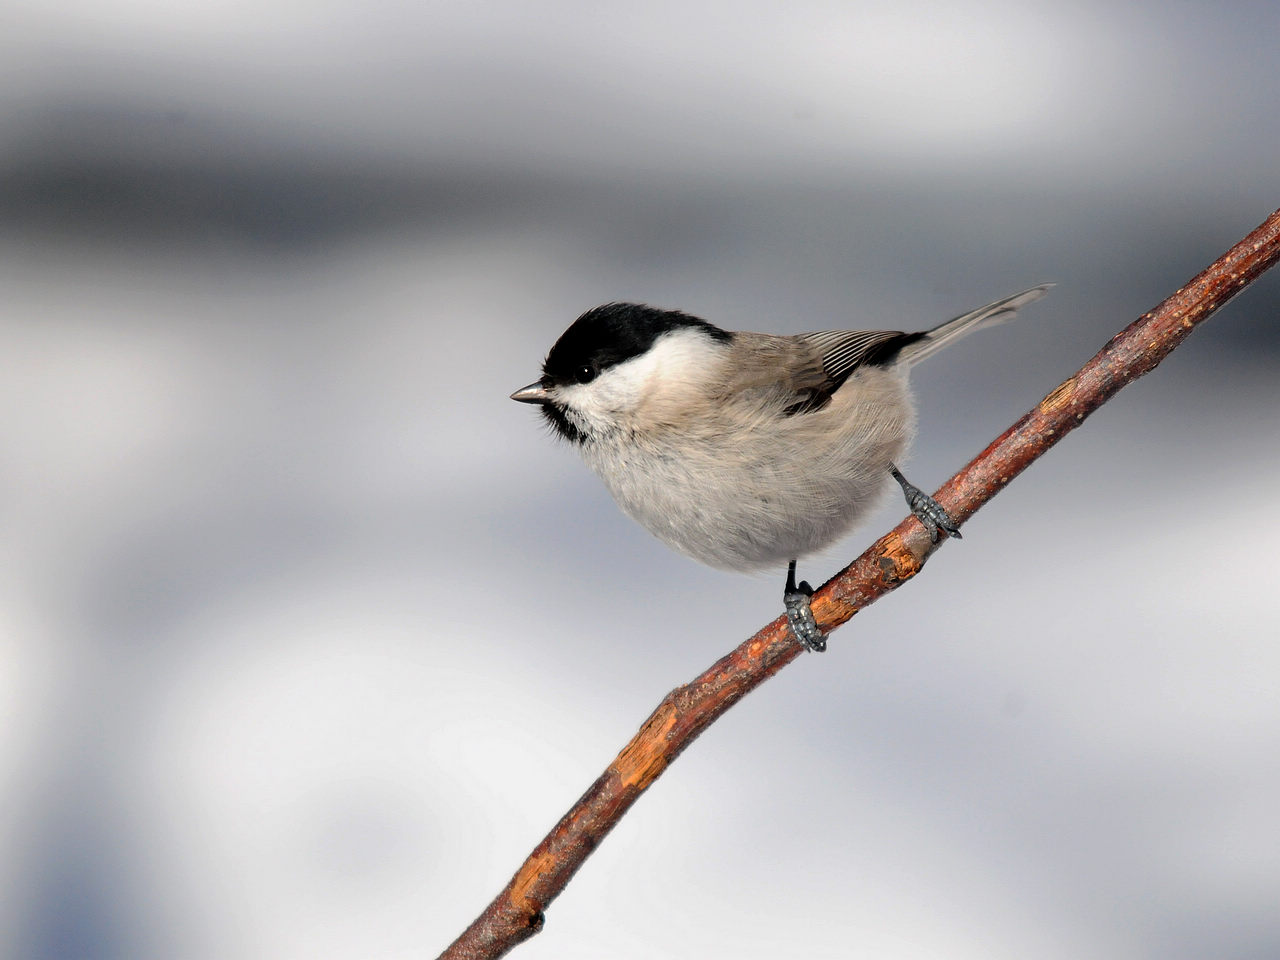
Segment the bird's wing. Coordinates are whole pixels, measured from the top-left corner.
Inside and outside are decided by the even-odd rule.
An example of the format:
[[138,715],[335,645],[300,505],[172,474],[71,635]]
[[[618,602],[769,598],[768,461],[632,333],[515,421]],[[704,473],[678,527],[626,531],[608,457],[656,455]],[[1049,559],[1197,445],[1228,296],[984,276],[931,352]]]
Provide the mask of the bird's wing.
[[794,336],[736,333],[735,340],[738,348],[750,359],[740,364],[730,361],[727,379],[723,386],[725,394],[739,397],[756,396],[764,406],[788,416],[820,410],[828,404],[832,396],[859,366],[890,361],[902,346],[923,335],[893,331],[824,331]]
[[923,334],[909,334],[898,331],[820,331],[797,336],[798,341],[816,352],[819,357],[823,377],[821,383],[806,384],[794,403],[786,408],[786,414],[791,415],[819,410],[826,406],[831,397],[857,368],[864,365],[883,363],[893,359],[903,346],[919,338]]
[[822,331],[800,335],[797,339],[816,348],[821,356],[822,366],[834,389],[844,382],[852,372],[862,365],[882,363],[892,359],[903,346],[920,338],[924,334],[909,334],[899,331],[880,331]]

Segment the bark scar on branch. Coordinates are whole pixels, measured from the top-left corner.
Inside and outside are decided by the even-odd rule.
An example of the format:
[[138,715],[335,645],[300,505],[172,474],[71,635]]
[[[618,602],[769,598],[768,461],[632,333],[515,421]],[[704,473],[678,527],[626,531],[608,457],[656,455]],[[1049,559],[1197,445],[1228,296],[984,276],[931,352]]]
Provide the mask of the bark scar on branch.
[[[742,697],[800,655],[803,649],[789,636],[785,616],[773,621],[698,677],[668,695],[614,761],[542,841],[503,891],[441,956],[441,960],[479,960],[499,957],[541,929],[545,907],[560,893],[584,861],[641,794],[698,735]],[[956,521],[966,520],[1028,466],[1123,387],[1153,369],[1197,326],[1280,259],[1280,214],[1280,209],[1180,290],[1111,339],[1093,359],[1057,387],[934,494]],[[825,634],[847,621],[859,610],[917,575],[935,547],[917,519],[907,518],[815,593],[811,607]]]
[[643,790],[664,771],[671,758],[665,750],[668,735],[675,725],[677,718],[677,708],[668,700],[664,700],[611,765],[625,786]]

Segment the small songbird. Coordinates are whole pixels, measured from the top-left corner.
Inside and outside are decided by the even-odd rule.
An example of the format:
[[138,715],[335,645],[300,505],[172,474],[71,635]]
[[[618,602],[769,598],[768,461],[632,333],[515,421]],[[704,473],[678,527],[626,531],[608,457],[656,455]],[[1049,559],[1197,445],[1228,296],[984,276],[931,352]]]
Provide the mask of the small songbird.
[[727,331],[689,314],[632,303],[610,303],[585,312],[563,333],[544,360],[541,379],[511,394],[515,401],[537,404],[554,430],[573,444],[627,514],[672,548],[716,568],[747,572],[788,563],[784,602],[793,635],[810,650],[824,650],[826,642],[811,613],[809,584],[795,582],[796,561],[841,539],[870,512],[892,476],[935,543],[941,532],[959,538],[957,526],[938,503],[908,482],[896,467],[912,438],[916,416],[906,374],[913,365],[974,330],[1011,319],[1019,308],[1040,298],[1052,284],[1043,284],[961,315],[928,331],[824,331],[789,336]]

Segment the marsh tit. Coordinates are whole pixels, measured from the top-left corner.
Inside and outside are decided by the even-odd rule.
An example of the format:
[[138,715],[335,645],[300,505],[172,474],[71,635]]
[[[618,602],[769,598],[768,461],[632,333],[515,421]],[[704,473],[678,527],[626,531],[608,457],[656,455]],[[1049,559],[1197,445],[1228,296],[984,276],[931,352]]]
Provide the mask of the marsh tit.
[[716,568],[749,572],[787,563],[784,604],[793,634],[808,650],[823,650],[826,642],[809,608],[810,586],[795,582],[796,561],[841,539],[875,507],[891,476],[900,485],[910,508],[936,543],[941,533],[960,538],[958,527],[938,503],[909,483],[896,467],[912,437],[916,417],[906,375],[912,366],[970,332],[1012,318],[1019,308],[1040,298],[1052,284],[1044,284],[973,310],[927,331],[824,331],[791,336],[728,331],[689,314],[632,303],[610,303],[585,312],[563,333],[545,358],[540,379],[510,395],[516,401],[537,404],[554,431],[574,445],[626,513],[670,547]]

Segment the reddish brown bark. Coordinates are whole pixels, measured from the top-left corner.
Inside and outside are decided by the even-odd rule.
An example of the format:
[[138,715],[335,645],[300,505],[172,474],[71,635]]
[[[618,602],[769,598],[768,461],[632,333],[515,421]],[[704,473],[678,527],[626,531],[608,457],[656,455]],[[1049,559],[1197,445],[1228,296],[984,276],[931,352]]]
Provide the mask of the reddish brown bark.
[[[701,732],[742,697],[801,654],[803,649],[791,637],[781,616],[687,684],[671,691],[612,763],[532,853],[506,887],[465,932],[441,956],[441,960],[476,960],[499,957],[541,929],[545,909],[636,799]],[[1280,209],[1179,291],[1121,332],[1073,376],[1061,384],[942,487],[935,497],[957,521],[964,522],[1023,470],[1129,382],[1152,370],[1200,323],[1280,259]],[[916,575],[935,547],[915,518],[907,518],[815,593],[812,604],[819,625],[828,633],[848,620],[859,610]]]

